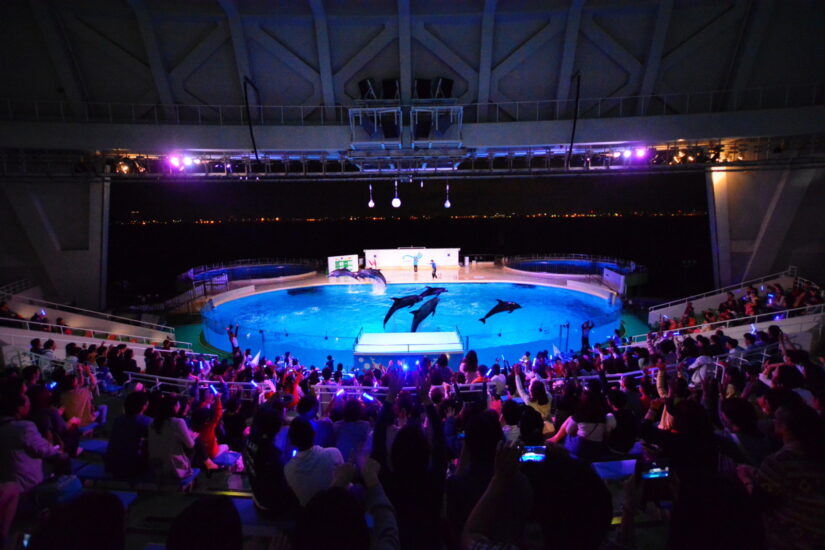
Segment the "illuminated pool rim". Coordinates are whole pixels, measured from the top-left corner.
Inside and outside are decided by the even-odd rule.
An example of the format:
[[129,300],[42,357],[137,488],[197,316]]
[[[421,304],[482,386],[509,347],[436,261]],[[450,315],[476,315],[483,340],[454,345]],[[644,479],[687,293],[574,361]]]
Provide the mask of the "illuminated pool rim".
[[[339,363],[350,364],[352,349],[361,330],[368,332],[404,332],[409,330],[410,310],[400,310],[384,329],[381,323],[390,298],[415,293],[424,288],[422,283],[391,283],[385,295],[367,284],[308,284],[243,294],[232,291],[223,299],[219,296],[201,312],[205,340],[217,348],[229,351],[226,326],[240,324],[238,338],[241,349],[251,348],[253,354],[259,350],[270,359],[289,350],[306,364],[323,365],[329,352]],[[491,280],[473,280],[438,283],[449,290],[439,303],[438,316],[430,319],[419,332],[439,332],[457,329],[463,341],[469,337],[469,348],[477,351],[483,364],[492,364],[495,358],[505,355],[510,360],[517,360],[526,351],[552,350],[556,347],[577,350],[580,345],[580,326],[584,319],[594,319],[597,326],[592,335],[593,340],[606,337],[617,327],[621,314],[621,303],[602,288],[584,283],[570,283],[566,286],[533,281]],[[512,317],[503,313],[484,325],[476,321],[491,308],[498,296],[525,304],[525,309]],[[334,310],[346,297],[355,313]],[[566,320],[571,324],[562,340],[559,328]]]

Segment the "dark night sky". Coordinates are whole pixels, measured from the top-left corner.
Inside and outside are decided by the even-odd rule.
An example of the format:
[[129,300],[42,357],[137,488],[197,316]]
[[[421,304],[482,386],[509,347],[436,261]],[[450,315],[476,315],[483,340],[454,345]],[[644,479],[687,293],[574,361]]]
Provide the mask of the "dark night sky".
[[[373,182],[376,209],[367,209],[368,182],[282,182],[176,180],[168,179],[155,182],[116,181],[112,187],[112,221],[127,220],[131,210],[140,210],[142,218],[183,219],[229,217],[301,217],[384,216],[414,216],[447,214],[443,206],[446,180],[426,180],[422,190],[418,182],[398,184],[403,207],[394,210],[389,204],[394,192],[391,179]],[[451,215],[507,213],[528,214],[538,212],[624,211],[643,210],[647,211],[706,210],[704,175],[694,174],[670,174],[471,180],[450,180]]]

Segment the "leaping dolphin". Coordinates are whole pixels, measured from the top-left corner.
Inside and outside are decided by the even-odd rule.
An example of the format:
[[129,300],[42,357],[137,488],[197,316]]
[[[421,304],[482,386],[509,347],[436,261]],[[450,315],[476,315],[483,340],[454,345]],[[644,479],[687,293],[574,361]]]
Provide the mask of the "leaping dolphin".
[[391,306],[384,319],[384,326],[395,312],[400,309],[411,307],[423,299],[420,295],[415,294],[398,298],[391,298],[393,301],[393,305]]
[[387,281],[379,269],[366,268],[359,271],[355,274],[356,278],[361,279],[367,279],[383,283],[381,284],[387,285]]
[[329,273],[329,278],[335,278],[350,277],[357,280],[358,279],[357,274],[353,272],[346,268],[340,268],[342,269],[337,269]]
[[505,301],[498,299],[497,301],[498,303],[482,318],[478,320],[485,324],[486,324],[486,319],[498,313],[506,311],[511,314],[515,309],[521,309],[520,305],[514,302]]
[[430,296],[438,296],[442,293],[449,291],[445,288],[441,287],[434,287],[426,286],[424,291],[418,295],[424,298]]
[[439,302],[439,298],[435,297],[430,300],[425,302],[420,308],[411,312],[414,315],[412,323],[411,332],[416,332],[418,327],[425,318],[430,315],[434,316],[436,308]]

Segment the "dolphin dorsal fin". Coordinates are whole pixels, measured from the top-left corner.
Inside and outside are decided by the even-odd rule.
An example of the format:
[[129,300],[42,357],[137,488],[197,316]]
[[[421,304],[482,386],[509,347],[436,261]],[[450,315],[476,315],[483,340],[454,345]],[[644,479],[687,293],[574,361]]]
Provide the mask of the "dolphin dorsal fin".
[[503,300],[499,299],[497,299],[497,302],[501,304],[502,303],[507,303]]

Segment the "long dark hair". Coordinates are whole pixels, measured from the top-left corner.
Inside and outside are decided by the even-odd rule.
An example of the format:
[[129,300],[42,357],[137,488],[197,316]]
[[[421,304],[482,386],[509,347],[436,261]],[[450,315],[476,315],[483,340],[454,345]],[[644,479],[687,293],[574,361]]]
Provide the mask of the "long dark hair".
[[582,394],[573,417],[576,422],[597,423],[605,423],[607,414],[609,410],[606,400],[602,392],[592,389],[587,389]]
[[175,405],[177,401],[173,396],[163,395],[160,399],[157,405],[155,416],[152,423],[152,426],[156,433],[160,434],[164,424],[169,419],[175,417]]

